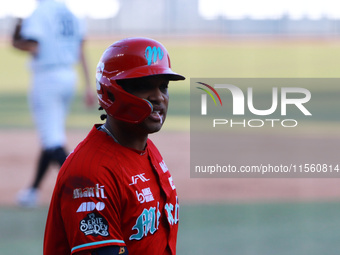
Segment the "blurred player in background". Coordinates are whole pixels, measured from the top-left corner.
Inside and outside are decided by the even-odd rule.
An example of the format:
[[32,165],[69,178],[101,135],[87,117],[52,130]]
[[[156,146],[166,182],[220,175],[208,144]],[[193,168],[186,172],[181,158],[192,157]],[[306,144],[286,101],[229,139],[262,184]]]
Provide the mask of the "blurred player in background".
[[76,88],[76,72],[74,68],[75,64],[80,61],[85,77],[85,102],[87,106],[92,106],[95,101],[95,95],[91,89],[88,69],[83,50],[84,36],[84,28],[79,19],[71,13],[64,3],[59,2],[52,0],[40,0],[37,7],[30,17],[24,20],[19,19],[13,35],[12,44],[17,49],[29,52],[32,57],[31,61],[32,83],[31,92],[29,97],[31,109],[41,142],[42,148],[38,163],[34,180],[30,188],[20,191],[18,195],[18,203],[23,206],[27,206],[31,207],[37,205],[38,195],[38,190],[42,180],[51,163],[56,163],[61,166],[65,160],[67,155],[65,147],[66,142],[65,127],[65,122],[68,110],[74,96]]
[[96,124],[88,135],[68,157],[60,170],[52,198],[45,231],[44,255],[74,254],[91,255],[145,254],[152,255],[176,254],[176,246],[179,215],[179,206],[176,189],[171,175],[161,155],[147,135],[160,131],[166,118],[169,98],[168,89],[168,81],[184,80],[185,78],[171,70],[169,55],[163,45],[154,40],[146,38],[129,38],[114,43],[104,52],[97,67],[97,92],[100,105],[106,112],[101,118],[106,120],[105,124]]

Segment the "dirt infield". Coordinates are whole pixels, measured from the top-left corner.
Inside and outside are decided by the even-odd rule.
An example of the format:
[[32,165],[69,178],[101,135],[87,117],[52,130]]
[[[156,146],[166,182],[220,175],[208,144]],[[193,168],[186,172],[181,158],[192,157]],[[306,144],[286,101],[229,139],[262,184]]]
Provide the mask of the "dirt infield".
[[[239,179],[190,179],[189,165],[190,165],[189,155],[190,141],[189,133],[185,132],[162,132],[158,134],[150,137],[159,148],[173,176],[181,201],[187,203],[205,203],[228,202],[230,203],[282,201],[304,201],[339,200],[340,196],[340,178],[336,179]],[[0,169],[1,173],[0,186],[0,206],[7,205],[14,205],[17,192],[22,188],[27,187],[30,183],[33,177],[35,163],[39,148],[37,137],[35,132],[31,130],[1,130],[0,133]],[[55,167],[48,172],[42,186],[41,204],[46,206],[49,202],[57,174],[57,167]],[[72,130],[68,132],[68,148],[71,149],[80,141],[85,137],[88,131],[84,130]],[[235,136],[233,139],[239,139]]]

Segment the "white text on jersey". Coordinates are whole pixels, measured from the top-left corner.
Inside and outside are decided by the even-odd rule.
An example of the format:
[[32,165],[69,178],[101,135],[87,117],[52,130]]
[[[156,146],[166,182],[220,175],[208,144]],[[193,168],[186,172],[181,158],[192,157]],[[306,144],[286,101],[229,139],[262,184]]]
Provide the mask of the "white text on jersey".
[[172,176],[171,175],[168,179],[169,181],[170,187],[171,185],[172,190],[176,189],[176,188],[174,184]]
[[153,201],[154,199],[153,195],[150,189],[151,188],[146,188],[141,190],[143,191],[140,193],[139,194],[137,190],[136,193],[136,195],[139,202],[141,203]]
[[73,199],[81,198],[86,197],[93,197],[106,199],[107,197],[105,196],[104,189],[104,185],[96,184],[95,187],[77,188],[73,190]]
[[165,174],[168,170],[168,168],[163,159],[162,162],[159,163],[159,164]]

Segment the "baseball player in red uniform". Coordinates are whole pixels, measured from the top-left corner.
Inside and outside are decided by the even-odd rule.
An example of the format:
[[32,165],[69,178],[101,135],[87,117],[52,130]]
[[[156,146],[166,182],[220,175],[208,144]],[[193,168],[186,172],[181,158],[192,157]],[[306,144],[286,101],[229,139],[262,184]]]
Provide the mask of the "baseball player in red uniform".
[[114,43],[104,51],[97,67],[97,92],[100,106],[106,113],[102,119],[106,119],[105,124],[96,124],[87,136],[67,158],[59,173],[48,215],[44,243],[44,255],[84,254],[89,255],[140,254],[176,254],[176,244],[179,216],[179,205],[175,185],[163,158],[147,135],[160,130],[166,117],[169,97],[167,88],[169,81],[186,79],[171,70],[170,59],[165,47],[157,41],[146,38],[129,38]]

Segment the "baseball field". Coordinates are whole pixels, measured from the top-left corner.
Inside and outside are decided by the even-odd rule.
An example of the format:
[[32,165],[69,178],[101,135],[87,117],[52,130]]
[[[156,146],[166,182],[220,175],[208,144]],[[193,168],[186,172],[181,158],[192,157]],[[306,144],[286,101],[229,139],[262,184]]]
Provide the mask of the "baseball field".
[[[213,78],[217,77],[250,78],[338,78],[340,73],[340,40],[336,38],[206,38],[180,38],[172,39],[155,37],[167,47],[171,57],[173,69],[186,76],[187,80],[169,85],[170,103],[168,117],[161,132],[150,136],[162,153],[175,181],[181,204],[178,240],[178,255],[222,254],[243,255],[317,255],[321,254],[330,255],[340,254],[340,178],[318,178],[222,178],[196,179],[190,178],[190,107],[189,92],[190,78]],[[38,208],[24,210],[15,205],[16,193],[22,188],[27,187],[32,179],[36,157],[39,150],[38,138],[28,109],[27,96],[29,89],[29,73],[27,69],[27,56],[10,48],[8,40],[4,39],[0,43],[0,173],[0,255],[22,254],[29,255],[42,254],[43,233],[49,202],[58,170],[55,166],[49,172],[42,186],[41,202]],[[275,134],[277,142],[288,145],[290,141],[297,141],[301,144],[312,144],[308,150],[299,150],[295,148],[288,148],[294,156],[309,159],[327,158],[328,154],[339,151],[340,135],[338,131],[339,119],[330,118],[325,120],[321,119],[312,124],[310,129],[305,132]],[[282,148],[264,141],[268,135],[265,130],[255,135],[237,131],[231,133],[229,143],[225,147],[226,155],[233,157],[269,157]],[[101,123],[97,109],[86,109],[81,100],[81,80],[78,93],[67,121],[68,149],[72,150],[86,135],[94,123]],[[86,49],[93,79],[96,65],[101,54],[107,46],[118,38],[101,40],[89,40]],[[315,147],[320,140],[325,141],[322,155],[316,153]],[[332,88],[333,101],[340,95],[340,89]],[[246,149],[237,146],[240,140],[249,145]],[[320,90],[330,90],[321,86]]]

